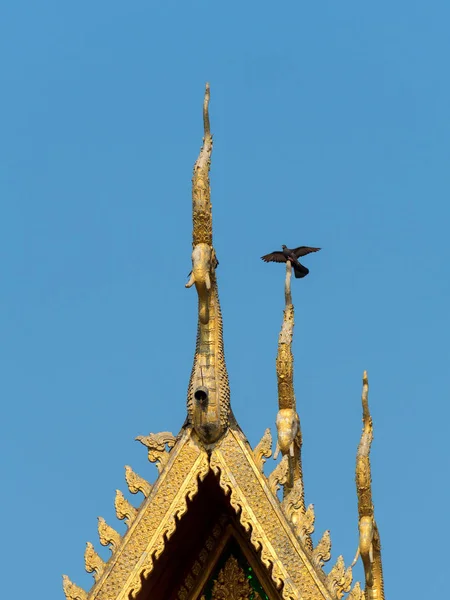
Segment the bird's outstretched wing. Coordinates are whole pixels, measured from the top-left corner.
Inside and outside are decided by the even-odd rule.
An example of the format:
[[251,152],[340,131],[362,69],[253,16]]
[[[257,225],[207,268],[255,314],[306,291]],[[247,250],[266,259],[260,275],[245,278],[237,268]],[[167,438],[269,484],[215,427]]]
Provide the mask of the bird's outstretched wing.
[[266,262],[286,262],[286,258],[282,252],[278,251],[274,251],[274,252],[268,254],[261,257],[262,260]]
[[302,246],[301,246],[292,250],[293,254],[298,258],[306,255],[310,253],[319,251],[321,248]]

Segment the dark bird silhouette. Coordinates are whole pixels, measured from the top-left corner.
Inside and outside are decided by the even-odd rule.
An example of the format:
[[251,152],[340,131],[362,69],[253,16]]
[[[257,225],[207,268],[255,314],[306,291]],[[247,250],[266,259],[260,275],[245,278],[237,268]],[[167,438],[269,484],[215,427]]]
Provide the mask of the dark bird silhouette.
[[285,245],[282,245],[282,251],[275,251],[261,257],[262,260],[266,262],[281,262],[286,263],[287,261],[291,262],[294,272],[296,278],[303,278],[309,273],[309,269],[308,269],[298,261],[298,258],[306,255],[310,253],[319,251],[321,248],[302,246],[292,249],[287,248]]

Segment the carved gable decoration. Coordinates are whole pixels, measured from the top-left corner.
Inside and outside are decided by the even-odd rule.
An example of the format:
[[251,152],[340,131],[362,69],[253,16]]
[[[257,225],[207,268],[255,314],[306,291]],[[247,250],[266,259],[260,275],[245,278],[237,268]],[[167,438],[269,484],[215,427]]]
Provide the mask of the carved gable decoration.
[[[220,571],[217,578],[214,582],[210,596],[211,600],[263,600],[258,592],[252,587],[246,574],[243,568],[239,565],[238,561],[234,556],[230,556],[225,564]],[[207,600],[207,596],[202,594],[202,600]]]
[[[171,553],[180,552],[175,561],[184,571],[184,582],[169,578],[164,585],[174,587],[167,600],[220,600],[226,588],[235,597],[253,600],[267,600],[263,588],[255,590],[232,559],[222,566],[213,586],[206,593],[199,577],[212,570],[233,530],[239,538],[239,547],[248,548],[267,588],[267,597],[271,600],[335,600],[348,591],[351,580],[351,570],[347,569],[345,576],[328,578],[322,569],[322,565],[298,528],[294,507],[288,512],[276,495],[273,475],[267,476],[262,472],[258,453],[254,454],[241,431],[233,426],[208,455],[192,428],[186,428],[170,451],[158,479],[153,485],[145,484],[143,478],[130,477],[129,467],[126,472],[132,493],[137,487],[149,494],[138,509],[120,504],[119,517],[134,515],[128,531],[122,538],[103,520],[99,521],[100,540],[104,544],[111,544],[112,554],[108,562],[103,563],[89,543],[86,555],[86,567],[95,577],[94,585],[89,594],[65,578],[64,589],[69,600],[124,600],[131,598],[142,600],[154,597],[146,590],[163,589],[157,581],[167,575],[171,562]],[[192,554],[196,537],[203,538],[202,545]],[[329,558],[329,550],[320,553],[322,561]],[[186,549],[179,551],[184,542]],[[283,478],[283,472],[276,477]]]

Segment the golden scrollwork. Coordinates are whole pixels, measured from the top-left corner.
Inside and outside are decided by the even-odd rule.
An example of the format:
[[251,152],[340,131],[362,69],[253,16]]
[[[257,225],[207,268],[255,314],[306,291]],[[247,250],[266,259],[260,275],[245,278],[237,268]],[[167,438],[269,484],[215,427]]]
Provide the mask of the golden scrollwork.
[[[253,592],[252,588],[249,583],[245,573],[234,556],[230,556],[224,566],[219,573],[217,579],[214,583],[212,591],[212,600],[247,600]],[[254,600],[261,600],[260,594],[255,593]]]
[[296,534],[310,551],[313,548],[312,544],[311,535],[314,530],[314,524],[315,518],[314,513],[314,509],[312,504],[305,510],[303,483],[302,479],[300,478],[295,481],[294,485],[289,494],[285,495],[282,504],[283,511],[287,517],[292,523]]
[[276,496],[277,492],[281,486],[286,484],[288,480],[289,476],[289,464],[287,456],[283,456],[282,460],[277,464],[268,478],[268,483],[269,487],[274,495]]
[[263,436],[253,451],[255,462],[258,468],[262,474],[265,461],[271,456],[272,452],[272,439],[271,432],[268,427],[265,431]]
[[86,548],[84,556],[85,562],[85,568],[88,573],[93,573],[94,578],[96,582],[100,578],[104,571],[106,562],[101,558],[95,550],[91,542],[87,542]]
[[100,543],[104,546],[110,546],[111,552],[114,552],[120,544],[122,539],[119,533],[106,523],[103,517],[98,517],[98,531]]
[[127,465],[125,468],[125,476],[129,491],[133,494],[136,494],[141,491],[144,497],[148,497],[150,493],[152,488],[151,484],[134,472],[131,467]]
[[310,550],[311,548],[311,535],[314,531],[315,517],[314,509],[314,505],[310,504],[304,513],[298,515],[298,520],[296,525],[297,535]]
[[331,592],[339,599],[343,597],[344,593],[348,592],[350,589],[353,577],[351,567],[345,568],[344,560],[342,556],[339,556],[335,564],[327,576],[327,584]]
[[116,515],[119,520],[125,520],[127,527],[130,527],[136,517],[138,510],[125,498],[123,494],[120,490],[116,490],[115,503]]
[[67,575],[63,575],[63,589],[65,596],[67,600],[87,600],[88,595],[85,590],[75,584],[69,579]]
[[284,498],[282,504],[281,504],[283,511],[289,520],[295,525],[297,524],[299,515],[303,515],[305,511],[304,498],[304,493],[302,481],[298,480],[295,484],[290,494]]
[[159,476],[152,489],[151,502],[144,501],[127,535],[124,536],[112,559],[108,564],[107,571],[90,592],[89,600],[126,600],[137,595],[142,586],[143,579],[149,576],[153,569],[154,565],[165,549],[168,540],[172,537],[182,517],[187,511],[189,502],[198,491],[199,482],[203,480],[209,471],[208,455],[192,438],[192,429],[186,427],[182,432],[171,453],[170,462]]
[[361,590],[360,583],[356,582],[354,586],[350,592],[346,600],[365,600],[365,594],[363,590]]
[[283,600],[330,600],[334,598],[326,586],[323,572],[318,570],[309,557],[309,553],[302,546],[285,516],[278,500],[269,489],[267,479],[261,474],[254,461],[253,456],[243,435],[237,430],[230,428],[228,432],[213,449],[210,459],[211,470],[218,476],[220,485],[229,498],[230,503],[235,511],[244,530],[249,534],[251,543],[259,555],[262,563],[270,571],[274,584],[278,589],[282,588],[280,594]]
[[186,600],[191,596],[194,585],[198,585],[198,579],[203,573],[208,560],[210,559],[211,553],[218,542],[219,538],[223,535],[224,527],[227,521],[227,517],[223,514],[213,528],[197,558],[194,562],[184,581],[177,594],[177,600]]
[[331,540],[330,531],[326,530],[317,544],[314,548],[312,554],[312,558],[315,564],[319,567],[323,567],[324,563],[329,561],[331,557]]
[[169,452],[166,448],[166,445],[170,450],[175,445],[176,439],[171,432],[161,432],[156,434],[151,433],[147,436],[139,436],[135,439],[146,446],[148,450],[148,460],[153,463],[155,463],[160,474],[169,460]]

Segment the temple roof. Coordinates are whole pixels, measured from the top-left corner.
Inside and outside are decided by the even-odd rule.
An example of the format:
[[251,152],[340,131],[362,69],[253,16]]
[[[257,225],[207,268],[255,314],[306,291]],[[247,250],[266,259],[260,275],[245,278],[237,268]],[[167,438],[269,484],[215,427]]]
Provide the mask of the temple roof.
[[[330,541],[327,533],[313,550],[308,547],[307,539],[314,527],[309,514],[306,519],[298,499],[302,491],[295,489],[281,502],[276,491],[288,480],[288,461],[284,458],[267,477],[264,473],[264,462],[271,454],[271,436],[267,430],[259,444],[253,451],[239,427],[232,426],[210,452],[206,449],[192,427],[184,428],[176,440],[165,432],[161,434],[151,434],[139,440],[148,447],[150,461],[160,464],[161,472],[153,486],[140,479],[140,491],[149,490],[149,494],[136,511],[120,492],[116,497],[116,510],[118,518],[125,519],[128,529],[123,538],[108,527],[103,520],[99,520],[100,542],[111,545],[112,555],[108,562],[104,563],[89,544],[85,555],[86,569],[93,572],[96,582],[88,594],[66,579],[64,586],[67,598],[71,600],[118,600],[137,596],[152,575],[169,541],[183,521],[188,519],[191,503],[207,475],[217,484],[241,527],[243,537],[249,544],[272,580],[274,587],[284,599],[332,599],[341,597],[344,591],[348,591],[351,581],[351,568],[345,569],[341,556],[327,576],[321,567],[330,556]],[[136,489],[135,479],[129,476],[132,471],[128,468],[128,484],[132,492]]]
[[[350,591],[353,573],[340,556],[327,574],[322,567],[332,557],[329,531],[313,546],[314,505],[305,506],[301,456],[302,439],[294,392],[292,344],[294,313],[290,289],[291,265],[286,263],[285,307],[279,340],[276,367],[278,386],[277,444],[275,458],[281,451],[282,457],[269,474],[264,472],[266,460],[272,455],[272,437],[269,428],[253,450],[232,414],[222,334],[222,323],[216,273],[218,262],[213,244],[209,172],[212,148],[208,109],[210,92],[207,84],[203,108],[204,130],[203,144],[194,167],[192,187],[193,228],[192,270],[187,287],[195,286],[198,297],[198,327],[193,366],[187,394],[187,418],[177,438],[167,431],[137,438],[147,449],[149,461],[157,464],[159,475],[153,485],[126,467],[126,480],[130,493],[140,493],[145,497],[138,509],[118,490],[115,499],[116,515],[128,525],[123,537],[100,517],[98,523],[100,543],[111,548],[112,555],[106,563],[98,554],[91,543],[86,544],[85,569],[93,574],[95,583],[88,593],[64,576],[63,585],[67,600],[124,600],[129,598],[167,600],[194,600],[247,597],[292,600],[336,600]],[[372,437],[372,425],[367,400],[367,382],[365,377],[363,395],[364,427],[357,459],[357,488],[360,518],[360,552],[366,572],[366,597],[357,582],[348,596],[353,600],[384,599],[379,536],[373,516],[369,454]],[[234,581],[233,594],[227,580]]]

